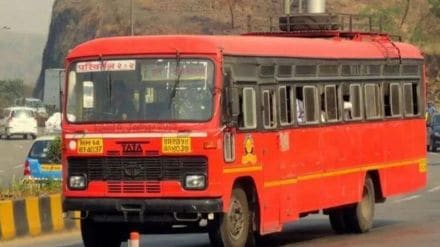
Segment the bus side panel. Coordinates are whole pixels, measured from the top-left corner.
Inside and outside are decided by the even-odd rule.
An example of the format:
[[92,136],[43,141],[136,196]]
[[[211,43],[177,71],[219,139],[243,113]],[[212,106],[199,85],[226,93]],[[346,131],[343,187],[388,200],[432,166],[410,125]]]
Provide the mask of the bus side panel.
[[303,128],[292,131],[290,146],[292,151],[290,153],[292,161],[288,173],[284,173],[283,176],[287,176],[284,174],[295,175],[298,179],[295,194],[291,193],[297,202],[298,208],[298,212],[304,212],[316,210],[321,207],[323,198],[322,187],[322,179],[318,178],[323,171],[321,156],[322,150],[320,150],[320,132],[313,128]]
[[[390,161],[394,159],[395,167],[383,169],[379,172],[382,188],[382,192],[385,197],[402,193],[415,191],[420,188],[426,185],[426,131],[425,121],[421,119],[416,119],[399,124],[402,126],[390,126],[386,131],[396,131],[395,135],[401,134],[402,138],[400,144],[397,142],[391,141],[387,144],[392,145],[388,148],[394,152],[390,157]],[[406,164],[399,164],[395,162],[397,158],[391,158],[392,157],[407,157],[407,159],[403,160]],[[403,151],[398,151],[395,149],[400,149]],[[394,162],[390,162],[391,166]],[[394,138],[392,137],[386,136],[389,138]]]
[[[255,143],[255,148],[259,157],[259,161],[263,167],[263,172],[264,182],[271,181],[275,181],[280,178],[280,160],[284,158],[280,155],[279,138],[277,132],[267,132],[260,134],[256,134]],[[263,226],[262,224],[263,233],[267,233],[280,231],[282,227],[280,220],[280,195],[281,187],[274,187],[269,189],[265,189],[263,193],[263,203],[260,204]]]
[[359,134],[353,131],[350,132],[350,128],[345,126],[336,126],[334,127],[322,128],[320,147],[325,176],[323,176],[323,195],[324,195],[322,207],[330,207],[354,202],[358,199],[359,189],[358,191],[359,178],[359,174],[355,173],[345,173],[344,169],[351,167],[357,162],[358,158],[355,154],[360,152],[360,145],[353,145],[360,140]]

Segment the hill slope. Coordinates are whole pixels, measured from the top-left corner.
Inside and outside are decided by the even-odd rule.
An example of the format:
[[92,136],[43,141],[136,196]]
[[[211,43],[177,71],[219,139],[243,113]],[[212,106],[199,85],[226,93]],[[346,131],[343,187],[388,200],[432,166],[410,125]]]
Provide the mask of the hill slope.
[[[240,33],[248,31],[264,31],[277,30],[278,18],[282,13],[282,0],[152,0],[134,0],[133,25],[135,35],[182,33],[189,34],[225,34]],[[48,39],[43,56],[43,66],[33,95],[38,96],[42,94],[44,69],[55,67],[62,67],[64,58],[68,50],[83,41],[98,37],[122,35],[130,35],[131,31],[130,14],[130,1],[107,0],[103,1],[71,0],[73,1],[55,0]],[[327,7],[330,12],[334,12],[370,14],[383,14],[386,18],[384,27],[386,31],[403,36],[404,40],[417,44],[429,52],[434,53],[436,48],[435,44],[440,38],[440,19],[432,14],[427,0],[406,1],[392,0],[386,2],[377,0],[327,0]],[[232,2],[237,4],[231,6],[227,4]],[[438,58],[433,57],[433,62]]]

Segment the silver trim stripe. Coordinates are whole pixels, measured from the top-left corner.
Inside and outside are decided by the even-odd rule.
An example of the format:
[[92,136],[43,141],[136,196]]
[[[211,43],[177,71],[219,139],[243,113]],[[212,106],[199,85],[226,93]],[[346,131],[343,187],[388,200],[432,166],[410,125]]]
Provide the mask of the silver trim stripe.
[[172,133],[166,132],[168,133],[98,133],[86,134],[88,133],[82,134],[66,134],[65,137],[67,139],[73,139],[94,138],[150,138],[173,137],[207,137],[207,133],[205,132],[186,132]]

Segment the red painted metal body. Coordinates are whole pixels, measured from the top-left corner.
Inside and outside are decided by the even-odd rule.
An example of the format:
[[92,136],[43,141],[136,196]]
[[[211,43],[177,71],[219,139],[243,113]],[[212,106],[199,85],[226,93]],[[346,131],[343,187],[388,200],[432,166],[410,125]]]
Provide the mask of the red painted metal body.
[[[260,230],[262,234],[281,230],[283,224],[299,218],[300,214],[357,202],[360,200],[365,177],[368,171],[377,171],[380,181],[380,187],[384,197],[414,191],[426,185],[425,159],[426,155],[425,121],[422,117],[402,120],[398,119],[369,122],[345,123],[330,125],[320,125],[251,133],[256,164],[243,164],[242,157],[246,156],[245,141],[249,134],[233,129],[224,128],[221,123],[221,94],[215,94],[214,114],[210,121],[201,123],[166,123],[85,124],[77,125],[68,123],[64,117],[62,124],[63,132],[63,166],[66,171],[67,157],[80,155],[74,150],[69,150],[68,145],[74,135],[104,133],[104,152],[122,148],[115,143],[120,140],[147,141],[143,148],[157,151],[162,155],[161,137],[162,133],[202,133],[201,137],[192,137],[192,153],[186,155],[200,155],[208,157],[208,188],[197,192],[184,190],[179,182],[162,182],[160,194],[137,193],[125,194],[111,194],[106,191],[106,182],[92,182],[86,191],[70,191],[64,183],[64,197],[69,198],[95,197],[166,198],[221,198],[226,211],[234,181],[245,176],[254,180],[258,197],[261,221]],[[387,59],[387,50],[379,42],[364,39],[350,40],[338,38],[319,39],[281,37],[227,36],[140,36],[97,39],[77,46],[69,54],[66,61],[67,68],[73,61],[111,57],[118,58],[175,56],[177,50],[183,56],[211,58],[215,64],[215,86],[222,89],[222,63],[224,55],[263,57],[314,58],[323,59]],[[236,161],[226,164],[223,157],[223,134],[226,129],[235,133]],[[402,58],[419,60],[423,58],[418,49],[405,43],[396,43]],[[158,134],[155,137],[135,137],[140,133]],[[288,140],[288,148],[281,148],[281,139]],[[208,142],[217,143],[208,149],[203,146]],[[122,134],[115,138],[109,134]],[[122,135],[132,133],[130,138]],[[64,181],[68,180],[65,172]]]

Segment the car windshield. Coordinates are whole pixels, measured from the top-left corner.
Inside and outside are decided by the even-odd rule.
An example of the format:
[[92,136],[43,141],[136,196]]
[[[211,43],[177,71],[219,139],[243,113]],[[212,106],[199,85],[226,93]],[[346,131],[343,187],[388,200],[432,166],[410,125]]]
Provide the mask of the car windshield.
[[135,122],[178,121],[206,121],[210,119],[213,111],[213,65],[211,61],[204,59],[175,59],[153,59],[111,60],[80,62],[74,63],[69,71],[67,108],[68,120],[75,123],[94,122],[123,122],[128,121]]
[[14,110],[13,113],[13,117],[20,118],[29,118],[34,116],[33,112],[30,110],[21,109],[19,110]]
[[51,140],[43,140],[39,141],[36,141],[33,145],[31,149],[29,154],[29,158],[38,159],[43,159],[47,158],[49,148],[52,142]]

